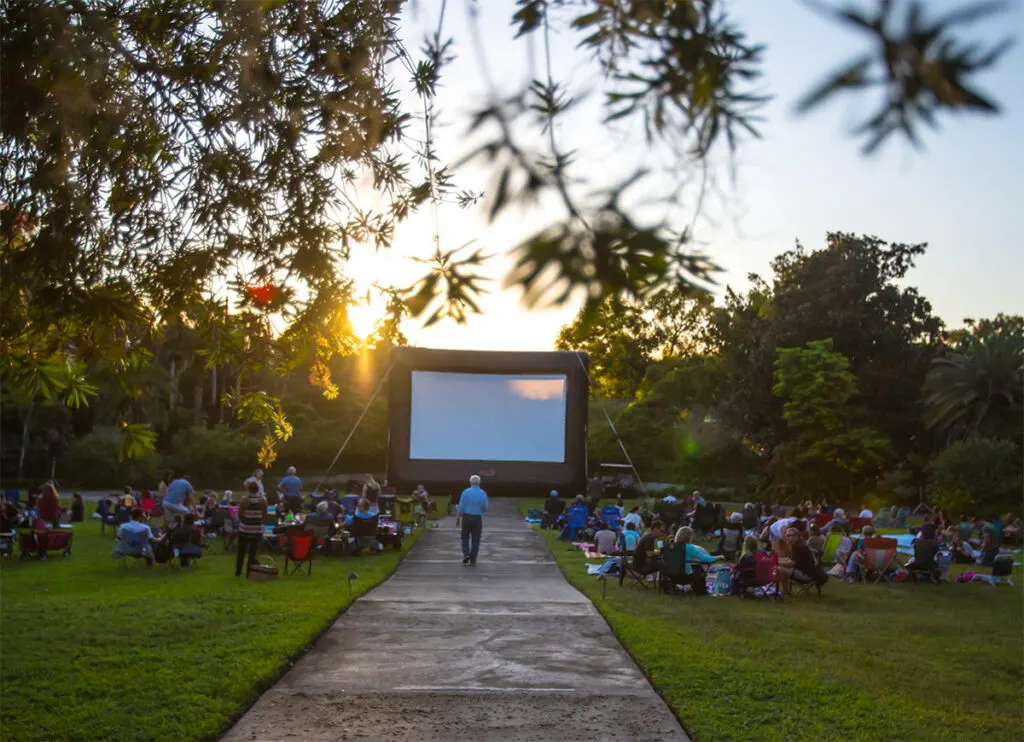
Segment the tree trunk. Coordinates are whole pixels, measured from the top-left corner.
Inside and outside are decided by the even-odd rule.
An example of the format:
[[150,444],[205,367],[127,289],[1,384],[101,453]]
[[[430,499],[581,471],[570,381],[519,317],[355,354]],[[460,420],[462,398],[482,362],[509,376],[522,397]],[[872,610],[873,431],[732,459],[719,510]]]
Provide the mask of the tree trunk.
[[218,387],[217,369],[215,365],[211,370],[211,384],[210,405],[217,405]]
[[176,376],[176,357],[172,356],[170,360],[169,373],[170,377],[169,394],[169,408],[172,413],[175,408],[177,379]]
[[29,403],[29,408],[24,421],[22,439],[18,462],[17,475],[18,479],[23,478],[24,465],[29,443],[31,417],[34,411],[35,406],[33,397]]
[[203,425],[205,416],[204,411],[204,389],[203,378],[201,374],[197,374],[194,387],[193,408],[194,425],[198,426]]

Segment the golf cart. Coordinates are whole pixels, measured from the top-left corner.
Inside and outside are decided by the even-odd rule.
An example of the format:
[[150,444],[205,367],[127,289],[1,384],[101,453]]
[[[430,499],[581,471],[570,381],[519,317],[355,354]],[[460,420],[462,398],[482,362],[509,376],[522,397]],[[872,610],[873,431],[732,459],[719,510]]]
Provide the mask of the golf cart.
[[603,463],[598,465],[598,473],[601,478],[603,486],[603,496],[607,498],[614,498],[620,496],[624,499],[633,499],[639,497],[641,493],[634,476],[632,467],[628,464],[613,464]]

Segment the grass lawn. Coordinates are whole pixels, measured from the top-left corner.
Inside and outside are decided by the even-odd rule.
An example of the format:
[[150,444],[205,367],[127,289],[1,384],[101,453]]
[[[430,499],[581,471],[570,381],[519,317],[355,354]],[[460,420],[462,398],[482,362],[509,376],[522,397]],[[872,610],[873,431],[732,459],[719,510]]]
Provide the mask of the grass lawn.
[[[670,596],[607,582],[607,597],[602,600],[600,583],[586,573],[586,561],[578,550],[556,540],[555,531],[541,531],[567,579],[590,599],[696,741],[756,740],[1020,740],[1024,734],[1023,574],[1016,569],[1013,587],[993,588],[982,583],[861,585],[828,582],[821,600],[811,594],[782,604],[732,598]],[[540,500],[523,501],[521,507],[539,507]]]
[[[52,555],[45,562],[12,560],[0,573],[0,740],[199,740],[215,738],[266,689],[351,602],[345,578],[353,570],[360,578],[353,582],[353,597],[363,594],[389,576],[420,533],[405,538],[403,550],[359,557],[323,557],[314,562],[312,576],[281,576],[276,582],[258,583],[234,577],[234,553],[224,554],[221,540],[213,543],[195,569],[181,572],[166,565],[121,567],[109,557],[114,543],[109,531],[101,538],[99,521],[89,520],[76,526],[72,557]],[[273,556],[283,574],[283,554]]]

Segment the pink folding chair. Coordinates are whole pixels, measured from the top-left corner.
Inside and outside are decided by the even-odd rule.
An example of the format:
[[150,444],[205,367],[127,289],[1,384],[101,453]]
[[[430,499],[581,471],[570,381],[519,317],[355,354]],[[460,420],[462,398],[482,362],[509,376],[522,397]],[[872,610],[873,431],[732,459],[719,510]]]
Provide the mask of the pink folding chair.
[[874,575],[873,584],[883,579],[888,581],[890,573],[896,561],[898,543],[896,539],[877,537],[864,538],[864,559],[860,567],[862,581],[867,583],[869,575]]

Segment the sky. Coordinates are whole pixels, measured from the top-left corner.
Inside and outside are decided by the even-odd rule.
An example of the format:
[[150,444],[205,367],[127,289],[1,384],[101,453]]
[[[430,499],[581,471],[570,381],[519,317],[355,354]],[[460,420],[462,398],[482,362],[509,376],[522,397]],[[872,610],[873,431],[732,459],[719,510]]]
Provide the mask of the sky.
[[[872,106],[872,98],[842,98],[806,116],[796,116],[793,104],[830,70],[869,48],[867,38],[817,15],[802,0],[734,0],[734,19],[753,41],[766,44],[761,91],[774,97],[762,111],[761,140],[746,140],[734,160],[734,179],[725,157],[717,158],[711,172],[716,185],[700,207],[679,215],[684,224],[692,224],[695,243],[722,269],[715,292],[719,297],[727,286],[745,290],[749,272],[770,276],[770,259],[801,241],[808,249],[821,246],[829,230],[870,234],[892,241],[930,244],[904,283],[917,286],[950,328],[962,325],[962,320],[1024,311],[1024,244],[1014,212],[1024,204],[1024,83],[1024,48],[1018,43],[996,68],[977,81],[1004,106],[1000,117],[943,117],[940,132],[924,132],[922,150],[895,139],[873,156],[864,156],[848,131]],[[453,171],[458,186],[486,192],[483,202],[467,211],[445,203],[438,211],[438,233],[443,249],[470,243],[496,256],[489,271],[495,278],[481,304],[484,313],[461,326],[447,320],[427,329],[412,321],[403,328],[412,343],[420,346],[490,350],[551,350],[559,328],[573,318],[579,302],[548,311],[525,310],[518,289],[502,289],[501,277],[509,267],[508,251],[519,240],[560,216],[553,204],[511,209],[492,224],[487,219],[494,172],[470,163]],[[467,153],[467,115],[496,89],[509,94],[533,75],[543,74],[541,45],[513,41],[514,0],[477,0],[480,45],[474,45],[466,0],[449,0],[442,35],[454,37],[456,58],[444,71],[437,102],[440,111],[435,128],[439,157],[451,163]],[[609,132],[598,124],[596,96],[555,131],[560,143],[580,150],[577,173],[607,179],[649,155],[640,131]],[[429,208],[401,225],[391,250],[356,252],[349,269],[361,286],[377,282],[408,286],[424,269],[409,258],[433,252],[434,223]],[[569,80],[578,92],[595,87],[594,65],[576,49],[571,33],[552,34],[552,66],[556,80]],[[441,0],[419,0],[402,23],[407,47],[418,48],[425,31],[436,28]],[[1010,13],[967,30],[971,37],[990,41],[1009,35],[1024,37],[1024,3],[1018,2]],[[961,6],[966,0],[927,0],[930,13]],[[364,322],[380,311],[376,303],[361,310]],[[672,185],[654,180],[651,189]]]

